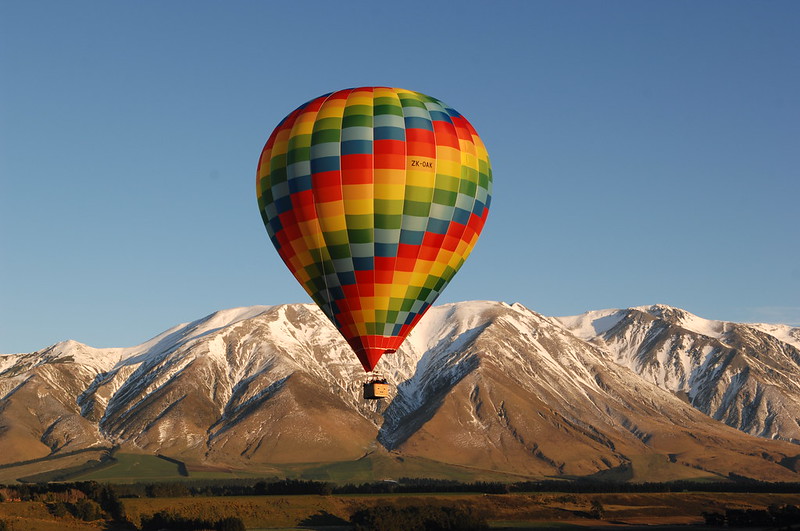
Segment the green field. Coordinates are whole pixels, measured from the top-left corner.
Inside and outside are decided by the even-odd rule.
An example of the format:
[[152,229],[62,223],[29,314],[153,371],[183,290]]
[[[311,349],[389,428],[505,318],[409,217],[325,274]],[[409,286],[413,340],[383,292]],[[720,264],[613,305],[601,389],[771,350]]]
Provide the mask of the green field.
[[187,478],[186,474],[181,472],[179,464],[153,455],[117,453],[114,458],[114,462],[102,468],[91,470],[86,473],[71,476],[69,481],[85,481],[92,480],[100,482],[121,483],[175,481]]
[[371,454],[354,461],[298,465],[294,466],[288,465],[279,468],[279,476],[337,483],[378,481],[403,477],[417,477],[445,479],[463,482],[486,481],[496,481],[505,482],[532,479],[526,476],[517,477],[504,473],[449,464],[421,458],[403,458],[382,454]]
[[[362,483],[411,477],[454,480],[465,483],[478,481],[497,482],[510,482],[543,479],[439,462],[422,458],[404,458],[391,454],[374,452],[354,461],[265,465],[244,469],[177,461],[168,457],[145,454],[122,453],[112,449],[100,449],[61,456],[53,456],[0,467],[0,483],[68,481],[83,481],[90,480],[115,483],[146,483],[170,481],[281,478],[303,479],[335,483]],[[596,474],[591,478],[603,481],[629,482],[690,480],[695,481],[722,481],[726,479],[697,469],[671,462],[666,455],[632,456],[630,463]]]
[[604,481],[625,482],[663,482],[684,480],[699,481],[723,481],[727,478],[677,463],[670,462],[668,455],[658,454],[630,455],[630,462],[617,468],[606,470],[595,474],[591,477]]
[[508,474],[448,464],[420,458],[401,459],[383,454],[371,454],[357,460],[344,462],[276,465],[248,470],[204,466],[186,463],[183,476],[174,462],[150,455],[118,453],[115,457],[115,462],[102,468],[90,470],[85,473],[69,476],[69,481],[93,480],[102,482],[125,483],[209,479],[291,478],[329,482],[340,484],[369,482],[404,477],[418,477],[448,479],[462,482],[485,481],[499,481],[504,482],[531,479],[525,476],[514,477]]
[[[227,479],[276,478],[304,479],[337,483],[362,483],[407,477],[418,477],[453,480],[466,483],[475,481],[508,482],[542,479],[444,463],[421,458],[404,458],[384,453],[372,453],[354,461],[274,465],[242,469],[209,466],[195,463],[184,463],[167,457],[102,450],[80,453],[61,458],[50,457],[0,468],[0,483],[25,482],[72,481],[92,480],[101,482],[124,483]],[[625,481],[629,482],[689,480],[697,481],[726,479],[719,477],[713,477],[706,472],[670,462],[667,456],[645,455],[632,457],[631,462],[623,466],[596,474],[593,478],[605,481]]]
[[19,482],[39,482],[58,481],[75,473],[88,470],[92,467],[100,465],[104,459],[108,459],[108,453],[110,449],[92,449],[87,451],[74,452],[61,455],[49,456],[44,458],[18,463],[12,463],[0,466],[0,484],[13,484]]

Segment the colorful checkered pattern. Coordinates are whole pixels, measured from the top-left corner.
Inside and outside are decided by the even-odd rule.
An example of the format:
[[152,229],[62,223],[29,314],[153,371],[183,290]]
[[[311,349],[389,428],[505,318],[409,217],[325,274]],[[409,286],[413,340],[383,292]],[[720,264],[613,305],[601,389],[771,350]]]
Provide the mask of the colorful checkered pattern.
[[363,87],[333,92],[306,103],[287,116],[272,133],[261,155],[257,172],[258,203],[268,234],[288,268],[349,342],[367,372],[373,370],[382,354],[395,351],[463,264],[473,248],[485,222],[491,199],[492,178],[488,153],[473,127],[463,116],[440,101],[416,92],[388,87]]

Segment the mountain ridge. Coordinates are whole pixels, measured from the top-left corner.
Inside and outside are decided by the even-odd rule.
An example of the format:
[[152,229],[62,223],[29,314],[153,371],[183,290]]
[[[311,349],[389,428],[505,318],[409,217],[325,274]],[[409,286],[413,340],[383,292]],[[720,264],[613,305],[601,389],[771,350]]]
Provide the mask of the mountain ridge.
[[[371,454],[395,460],[426,459],[443,464],[526,476],[581,476],[609,473],[645,459],[662,459],[673,477],[725,477],[734,472],[759,479],[797,480],[800,451],[796,435],[790,422],[799,417],[800,391],[779,374],[794,376],[800,355],[794,346],[758,327],[704,320],[664,305],[594,312],[566,318],[546,317],[516,303],[472,301],[432,307],[397,353],[384,356],[379,367],[395,385],[388,400],[368,403],[360,398],[361,367],[345,342],[317,307],[309,304],[244,307],[225,310],[173,327],[135,347],[97,349],[69,340],[35,352],[0,358],[0,456],[7,462],[114,444],[127,451],[165,454],[203,465],[255,468],[307,462],[350,462]],[[797,330],[778,327],[776,334],[792,338]],[[763,391],[755,401],[752,389]]]
[[699,410],[740,430],[759,436],[800,442],[800,329],[773,325],[735,323],[702,319],[686,311],[663,305],[585,314],[561,319],[562,323],[584,340],[601,345],[613,355],[616,362],[629,368],[649,381],[684,398]]

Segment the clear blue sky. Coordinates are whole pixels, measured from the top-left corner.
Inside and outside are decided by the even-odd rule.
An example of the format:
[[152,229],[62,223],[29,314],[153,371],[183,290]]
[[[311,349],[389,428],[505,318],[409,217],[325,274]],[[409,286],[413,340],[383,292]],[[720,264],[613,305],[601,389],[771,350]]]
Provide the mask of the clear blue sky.
[[255,169],[262,146],[278,121],[298,104],[331,90],[362,85],[386,85],[416,90],[441,99],[467,116],[487,143],[495,176],[494,200],[486,228],[472,256],[438,302],[484,299],[518,302],[546,315],[571,315],[594,309],[666,303],[711,319],[800,323],[800,1],[569,1],[427,2],[4,1],[0,12],[0,353],[27,352],[70,338],[98,347],[135,345],[172,326],[228,307],[310,301],[279,260],[262,226],[255,199]]

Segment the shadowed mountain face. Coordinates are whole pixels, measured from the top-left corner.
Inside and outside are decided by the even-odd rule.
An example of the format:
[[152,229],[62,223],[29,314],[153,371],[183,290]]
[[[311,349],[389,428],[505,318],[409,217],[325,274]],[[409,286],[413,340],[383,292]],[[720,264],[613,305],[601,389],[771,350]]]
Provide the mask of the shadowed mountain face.
[[132,348],[95,349],[69,340],[32,354],[0,356],[0,462],[13,462],[95,446],[117,445],[129,451],[165,454],[196,463],[254,470],[295,463],[354,461],[366,455],[389,455],[396,460],[425,459],[464,469],[497,471],[521,476],[600,475],[645,461],[669,467],[673,477],[726,476],[731,473],[760,479],[800,481],[797,466],[800,446],[775,439],[798,440],[800,370],[796,329],[709,322],[670,307],[606,311],[559,319],[544,317],[519,305],[491,302],[466,302],[432,308],[397,353],[384,356],[379,367],[394,385],[390,398],[381,402],[361,400],[362,369],[346,343],[317,308],[310,305],[241,308],[218,312],[196,322],[178,326],[143,344]]

